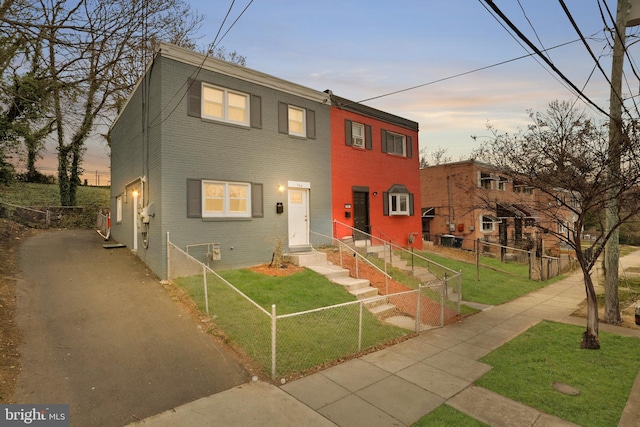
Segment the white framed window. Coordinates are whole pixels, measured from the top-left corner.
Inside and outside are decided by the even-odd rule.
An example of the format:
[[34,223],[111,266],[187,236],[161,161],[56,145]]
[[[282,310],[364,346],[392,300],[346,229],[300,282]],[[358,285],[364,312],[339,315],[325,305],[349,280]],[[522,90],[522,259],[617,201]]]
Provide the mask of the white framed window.
[[525,183],[514,181],[513,186],[513,192],[517,193],[526,194],[530,195],[533,194],[533,188],[524,184]]
[[498,221],[498,219],[489,215],[482,215],[480,216],[481,224],[481,228],[483,232],[491,232],[495,231],[495,225]]
[[202,217],[251,217],[251,185],[248,183],[230,182],[212,181],[202,180]]
[[123,205],[123,200],[121,195],[118,195],[116,199],[116,222],[119,223],[122,221]]
[[240,125],[249,126],[249,96],[250,95],[206,84],[202,84],[202,118],[211,119]]
[[364,125],[359,123],[353,122],[351,126],[352,132],[351,139],[352,137],[352,146],[360,148],[365,148],[365,130]]
[[389,193],[389,215],[410,215],[409,208],[410,205],[409,200],[409,193]]
[[478,186],[489,190],[493,189],[493,181],[496,179],[489,173],[483,172],[479,172],[479,177]]
[[497,181],[498,185],[497,187],[498,191],[506,191],[507,183],[509,182],[508,178],[501,176],[500,176]]
[[386,153],[402,156],[406,156],[406,136],[402,135],[388,131],[387,130],[385,143],[386,145]]
[[289,105],[288,108],[288,124],[289,134],[295,136],[306,137],[306,113],[305,109]]
[[567,235],[569,231],[568,227],[567,226],[563,221],[559,220],[557,226],[558,225],[557,230],[558,228],[558,234],[563,235]]

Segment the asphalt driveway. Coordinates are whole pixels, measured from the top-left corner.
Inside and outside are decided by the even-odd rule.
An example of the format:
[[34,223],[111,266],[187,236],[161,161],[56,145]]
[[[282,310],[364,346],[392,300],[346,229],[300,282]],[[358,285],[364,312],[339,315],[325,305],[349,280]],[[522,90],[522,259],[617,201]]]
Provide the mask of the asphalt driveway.
[[104,242],[94,230],[56,230],[41,232],[22,243],[17,253],[20,274],[17,287],[17,322],[23,332],[22,367],[14,397],[18,403],[43,404],[59,403],[70,404],[71,426],[121,426],[180,405],[236,386],[249,380],[249,375],[228,352],[200,329],[197,323],[185,309],[171,299],[157,279],[128,249],[103,249]]

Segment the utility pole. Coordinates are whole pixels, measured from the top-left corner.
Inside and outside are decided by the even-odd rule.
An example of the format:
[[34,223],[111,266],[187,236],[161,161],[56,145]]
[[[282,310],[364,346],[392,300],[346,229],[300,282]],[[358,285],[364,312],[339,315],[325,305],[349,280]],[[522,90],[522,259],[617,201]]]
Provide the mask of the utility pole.
[[[626,27],[638,25],[640,21],[634,16],[640,6],[640,0],[618,0],[615,27],[613,32],[614,44],[611,77],[610,100],[609,142],[608,155],[609,159],[608,178],[611,182],[608,197],[608,208],[606,212],[606,228],[605,233],[612,232],[606,244],[604,254],[605,287],[604,322],[611,324],[617,324],[621,322],[618,293],[619,263],[619,231],[617,227],[619,220],[618,188],[621,171],[621,143],[624,136],[622,116],[622,79],[625,49],[625,37]],[[629,12],[634,1],[634,11],[630,16]]]

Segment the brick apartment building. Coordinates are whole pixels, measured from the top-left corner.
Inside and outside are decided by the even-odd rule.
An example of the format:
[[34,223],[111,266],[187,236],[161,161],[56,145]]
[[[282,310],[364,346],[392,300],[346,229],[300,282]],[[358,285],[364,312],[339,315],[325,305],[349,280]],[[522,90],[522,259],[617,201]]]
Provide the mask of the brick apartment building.
[[571,216],[565,208],[563,213],[553,197],[541,193],[517,181],[500,174],[493,166],[473,160],[467,160],[428,167],[421,170],[421,204],[423,239],[438,244],[449,244],[473,251],[476,240],[485,241],[540,252],[543,248],[546,253],[556,253],[560,245],[558,237],[541,230],[545,229],[562,232],[573,222]]

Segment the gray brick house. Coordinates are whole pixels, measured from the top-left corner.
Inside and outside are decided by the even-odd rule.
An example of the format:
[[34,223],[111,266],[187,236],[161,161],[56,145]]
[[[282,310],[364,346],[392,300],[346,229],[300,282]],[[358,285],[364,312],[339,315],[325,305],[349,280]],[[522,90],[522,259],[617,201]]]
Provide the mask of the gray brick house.
[[286,243],[285,251],[309,250],[309,230],[331,236],[331,215],[330,102],[328,95],[257,71],[218,60],[172,45],[162,44],[111,128],[111,237],[133,250],[161,279],[167,276],[167,232],[173,243],[184,249],[190,244],[220,243],[220,261],[214,261],[213,268],[236,268],[270,261],[274,246],[272,236],[282,234]]

